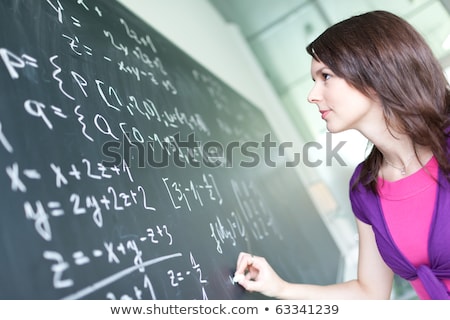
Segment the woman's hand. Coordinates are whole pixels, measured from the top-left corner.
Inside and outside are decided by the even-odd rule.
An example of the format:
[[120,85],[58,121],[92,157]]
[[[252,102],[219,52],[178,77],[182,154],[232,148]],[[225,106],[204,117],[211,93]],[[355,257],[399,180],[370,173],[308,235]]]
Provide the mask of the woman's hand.
[[236,270],[235,274],[235,278],[238,283],[248,291],[261,293],[269,297],[278,297],[286,283],[283,279],[281,279],[268,263],[264,257],[254,256],[248,253],[241,252],[238,257]]

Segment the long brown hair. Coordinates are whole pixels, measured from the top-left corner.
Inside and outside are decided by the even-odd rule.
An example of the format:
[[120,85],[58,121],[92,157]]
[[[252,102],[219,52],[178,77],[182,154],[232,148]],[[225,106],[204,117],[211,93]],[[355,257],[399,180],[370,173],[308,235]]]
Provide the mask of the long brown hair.
[[[410,137],[414,143],[414,149],[418,145],[429,146],[446,176],[450,179],[450,166],[447,147],[450,107],[450,92],[441,66],[422,36],[405,20],[391,13],[384,11],[372,11],[347,19],[328,28],[305,49],[315,59],[324,63],[339,77],[343,78],[352,86],[370,98],[375,91],[382,104],[384,115],[388,128],[395,124],[395,128]],[[374,146],[364,162],[359,176],[355,181],[355,185],[361,183],[376,194],[377,190],[377,176],[383,160],[383,154]]]

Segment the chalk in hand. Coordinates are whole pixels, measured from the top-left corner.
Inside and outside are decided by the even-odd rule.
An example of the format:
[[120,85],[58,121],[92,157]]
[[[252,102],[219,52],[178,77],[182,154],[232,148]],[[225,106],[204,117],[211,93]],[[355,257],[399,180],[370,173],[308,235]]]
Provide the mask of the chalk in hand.
[[236,283],[237,283],[245,278],[245,275],[243,274],[235,274],[235,276],[233,278],[233,282]]

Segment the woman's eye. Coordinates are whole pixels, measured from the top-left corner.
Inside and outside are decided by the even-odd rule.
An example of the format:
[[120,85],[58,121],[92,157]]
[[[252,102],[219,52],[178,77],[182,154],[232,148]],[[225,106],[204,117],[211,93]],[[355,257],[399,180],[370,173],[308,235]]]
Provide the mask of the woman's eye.
[[322,73],[322,76],[324,80],[328,80],[331,76],[330,74],[326,73]]

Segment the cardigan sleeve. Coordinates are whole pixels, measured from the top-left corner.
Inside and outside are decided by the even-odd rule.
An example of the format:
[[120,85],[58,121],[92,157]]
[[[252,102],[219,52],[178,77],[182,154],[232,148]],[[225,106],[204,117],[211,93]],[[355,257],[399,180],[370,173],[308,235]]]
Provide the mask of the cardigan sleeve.
[[354,182],[359,175],[362,167],[362,162],[356,168],[351,177],[349,185],[349,196],[352,210],[355,216],[360,220],[367,224],[372,224],[369,219],[366,215],[367,211],[363,209],[366,207],[364,205],[365,201],[364,200],[364,196],[367,191],[360,183],[353,188]]

